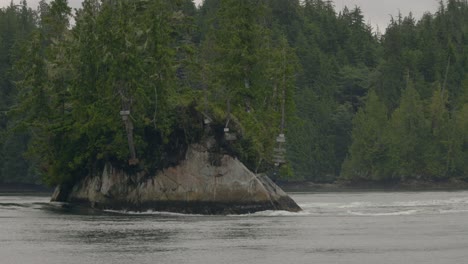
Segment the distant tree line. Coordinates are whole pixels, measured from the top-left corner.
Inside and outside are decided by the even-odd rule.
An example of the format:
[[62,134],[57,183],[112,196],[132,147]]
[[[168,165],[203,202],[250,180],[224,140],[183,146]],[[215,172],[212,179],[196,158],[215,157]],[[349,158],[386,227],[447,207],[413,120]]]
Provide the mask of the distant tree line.
[[207,132],[207,123],[216,137],[222,137],[224,127],[236,134],[237,140],[222,143],[253,171],[270,173],[274,167],[276,137],[282,133],[282,119],[286,136],[286,163],[277,171],[283,179],[322,182],[345,181],[390,181],[468,179],[468,80],[468,2],[464,0],[441,1],[436,14],[426,13],[418,22],[412,15],[393,17],[384,34],[377,32],[366,23],[360,7],[335,11],[332,0],[206,0],[198,9],[191,0],[126,1],[122,0],[85,0],[81,8],[73,13],[66,0],[41,1],[37,10],[33,10],[22,0],[18,6],[13,4],[0,10],[0,182],[44,182],[52,185],[71,182],[90,173],[98,173],[108,161],[127,170],[143,169],[150,172],[177,164],[189,144],[200,141]]

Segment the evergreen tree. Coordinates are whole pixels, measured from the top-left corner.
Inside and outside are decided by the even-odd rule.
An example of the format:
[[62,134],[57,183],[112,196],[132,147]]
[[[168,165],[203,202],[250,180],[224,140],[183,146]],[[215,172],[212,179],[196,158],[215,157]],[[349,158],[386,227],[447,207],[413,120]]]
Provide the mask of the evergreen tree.
[[427,121],[424,114],[424,106],[415,88],[410,84],[403,92],[400,105],[394,112],[390,120],[390,125],[388,130],[389,144],[389,159],[390,163],[391,177],[400,180],[404,180],[408,178],[419,178],[424,176],[424,157],[426,149],[425,147],[427,142],[429,129]]
[[13,2],[7,7],[0,10],[0,182],[38,182],[37,175],[32,171],[30,162],[27,161],[23,154],[26,149],[29,138],[28,134],[12,130],[16,126],[16,122],[10,110],[17,100],[17,91],[15,85],[15,76],[13,67],[21,53],[20,48],[28,37],[31,31],[35,29],[35,25],[34,12],[27,5],[27,1],[21,1],[19,5],[15,6]]
[[[468,4],[463,0],[442,1],[436,14],[427,13],[418,21],[411,15],[392,18],[384,35],[377,35],[365,21],[360,7],[335,10],[332,1],[316,0],[295,1],[279,0],[207,0],[197,9],[191,0],[168,1],[85,0],[74,18],[75,25],[69,24],[72,13],[67,0],[41,1],[36,12],[28,7],[26,1],[0,9],[0,181],[36,181],[39,169],[50,184],[64,183],[101,169],[107,161],[129,170],[145,169],[151,172],[175,164],[182,159],[188,144],[198,141],[208,129],[220,140],[223,147],[257,173],[273,168],[277,135],[286,133],[288,163],[279,171],[294,178],[333,183],[339,175],[346,180],[396,181],[409,179],[440,180],[466,177],[466,105],[468,101],[468,45]],[[223,140],[224,128],[238,137],[235,141]],[[203,119],[212,120],[209,129]]]
[[353,121],[352,143],[349,151],[349,155],[343,164],[343,169],[341,173],[341,178],[345,180],[354,181],[374,181],[385,180],[388,173],[387,168],[387,162],[390,152],[386,137],[387,130],[389,126],[386,107],[379,99],[375,92],[371,91],[368,95],[367,101],[365,107],[359,110]]

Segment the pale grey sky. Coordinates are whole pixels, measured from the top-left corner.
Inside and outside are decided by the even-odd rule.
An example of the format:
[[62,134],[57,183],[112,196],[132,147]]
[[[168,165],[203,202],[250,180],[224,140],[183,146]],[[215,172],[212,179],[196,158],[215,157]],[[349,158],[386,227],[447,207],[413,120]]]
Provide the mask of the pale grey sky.
[[378,26],[381,32],[384,32],[389,23],[391,16],[397,17],[399,11],[405,16],[412,12],[414,17],[418,19],[426,12],[434,13],[438,7],[439,0],[334,0],[337,13],[346,6],[349,8],[354,8],[354,6],[359,6],[364,13],[366,22],[370,22],[373,27]]
[[[424,12],[429,11],[433,14],[437,9],[439,0],[334,0],[337,13],[345,6],[352,8],[357,5],[361,8],[365,16],[366,22],[370,22],[374,29],[377,24],[382,32],[383,32],[387,26],[390,20],[392,14],[395,18],[399,10],[403,15],[407,15],[411,10],[414,16],[418,19],[421,17]],[[80,8],[82,0],[69,0],[69,4],[74,8]],[[40,0],[27,0],[29,5],[35,7]],[[5,6],[9,4],[11,0],[0,0],[0,6]],[[17,4],[21,0],[12,0]],[[195,0],[197,4],[203,1],[201,0]]]
[[[77,8],[81,7],[81,2],[84,0],[68,0],[69,4],[72,8]],[[29,6],[36,7],[40,0],[27,0]],[[10,4],[11,0],[0,0],[0,7],[2,7]],[[199,3],[203,1],[201,0],[195,0],[195,3]],[[13,0],[14,3],[18,3],[21,1],[19,0]],[[46,0],[49,2],[50,2],[50,0]]]

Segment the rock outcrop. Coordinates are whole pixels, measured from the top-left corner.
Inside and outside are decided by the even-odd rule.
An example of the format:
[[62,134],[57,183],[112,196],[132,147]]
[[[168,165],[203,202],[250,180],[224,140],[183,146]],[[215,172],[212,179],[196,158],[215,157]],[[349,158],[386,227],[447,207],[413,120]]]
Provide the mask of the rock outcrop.
[[295,212],[302,210],[290,197],[265,175],[256,175],[250,171],[238,160],[228,155],[217,154],[210,151],[212,143],[208,140],[203,144],[196,144],[189,146],[184,160],[177,166],[168,168],[159,172],[155,176],[150,176],[143,172],[130,175],[108,164],[101,175],[87,176],[72,187],[67,189],[62,186],[57,187],[51,201],[65,202],[93,207],[99,209],[105,209],[139,211],[146,211],[150,210],[199,214],[236,214],[251,213],[266,210],[283,210]]

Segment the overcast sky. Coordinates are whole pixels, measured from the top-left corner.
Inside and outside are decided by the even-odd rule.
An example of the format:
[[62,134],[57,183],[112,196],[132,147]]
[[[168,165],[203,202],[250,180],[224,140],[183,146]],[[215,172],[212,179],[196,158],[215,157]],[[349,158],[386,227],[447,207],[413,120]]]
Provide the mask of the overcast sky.
[[387,26],[388,26],[391,16],[396,17],[399,11],[405,16],[412,12],[414,17],[418,19],[426,12],[434,13],[438,7],[439,0],[334,0],[337,12],[347,6],[350,8],[354,8],[354,6],[359,6],[365,15],[366,22],[370,22],[374,28],[378,24],[380,31],[384,31]]
[[[355,6],[360,6],[365,16],[366,22],[370,22],[374,29],[377,24],[382,32],[384,31],[388,24],[391,15],[396,16],[400,10],[403,15],[407,15],[411,10],[414,16],[419,19],[424,12],[429,11],[432,13],[436,12],[439,0],[334,0],[337,12],[345,6],[352,8]],[[80,8],[82,0],[69,0],[69,4],[74,8]],[[27,0],[29,5],[35,7],[40,0]],[[11,0],[0,0],[0,6],[4,6],[9,4]],[[196,4],[202,2],[202,0],[195,0]],[[12,0],[16,3],[19,3],[19,0]]]

